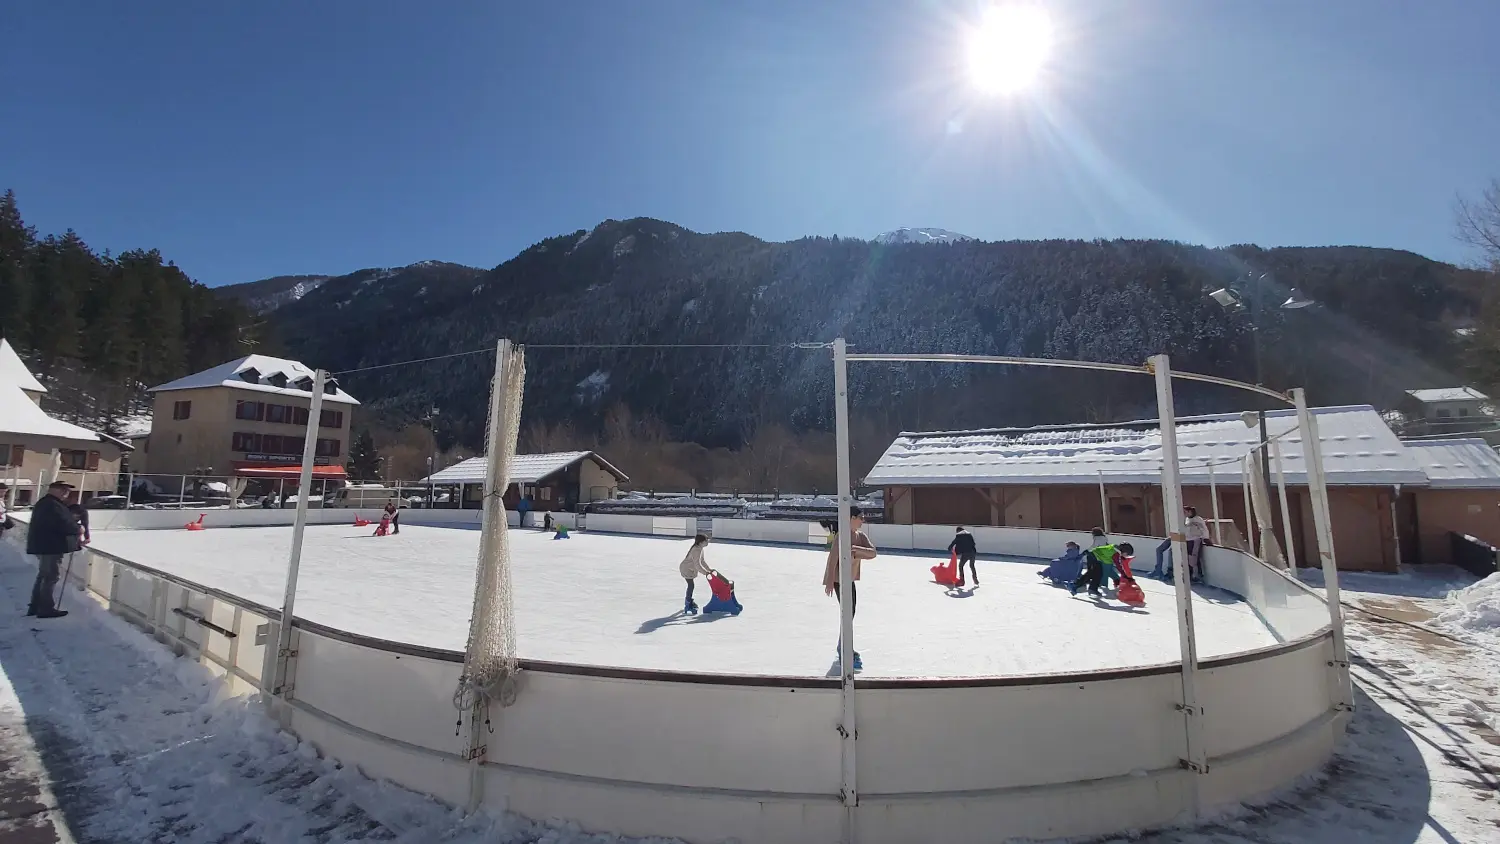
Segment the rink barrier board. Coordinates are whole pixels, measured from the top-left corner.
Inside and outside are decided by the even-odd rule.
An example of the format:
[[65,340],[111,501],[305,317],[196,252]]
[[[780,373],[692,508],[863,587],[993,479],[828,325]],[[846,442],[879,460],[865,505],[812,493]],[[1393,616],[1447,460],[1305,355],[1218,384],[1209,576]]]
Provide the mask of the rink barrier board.
[[[1311,626],[1307,636],[1262,649],[1201,661],[1197,675],[1209,749],[1208,772],[1198,776],[1180,769],[1184,741],[1176,664],[1028,677],[870,679],[856,681],[860,705],[858,841],[873,844],[921,839],[940,826],[952,842],[1096,835],[1169,823],[1191,809],[1194,791],[1205,806],[1243,801],[1283,787],[1327,761],[1348,717],[1332,709],[1332,644],[1326,608],[1318,594],[1241,552],[1215,548],[1207,564],[1213,586],[1242,585],[1262,619],[1278,619],[1286,632]],[[836,679],[703,675],[523,661],[522,688],[515,707],[494,710],[483,784],[485,805],[537,817],[568,817],[591,829],[747,842],[837,840],[840,823]],[[460,806],[468,797],[469,780],[450,696],[462,667],[463,654],[359,636],[297,618],[285,727],[321,750],[368,773]],[[89,590],[103,605],[228,678],[236,690],[255,689],[265,668],[265,641],[275,642],[275,610],[110,554],[89,550],[76,559],[70,582]],[[186,607],[238,634],[232,640],[170,611]],[[951,728],[954,723],[991,727],[981,732]],[[1083,747],[1083,753],[1058,754],[1057,747]],[[1039,549],[1058,537],[1035,537]],[[1323,626],[1306,611],[1314,602]]]

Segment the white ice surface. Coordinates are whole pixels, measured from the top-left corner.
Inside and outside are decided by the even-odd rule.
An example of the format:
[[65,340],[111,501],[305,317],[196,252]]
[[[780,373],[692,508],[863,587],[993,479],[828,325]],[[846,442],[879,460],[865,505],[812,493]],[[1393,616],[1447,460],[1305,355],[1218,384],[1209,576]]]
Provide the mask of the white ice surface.
[[[564,542],[537,531],[511,530],[520,656],[530,659],[651,669],[825,677],[832,666],[838,632],[838,604],[821,589],[824,550],[714,542],[706,559],[733,581],[744,612],[738,616],[681,616],[684,584],[677,570],[689,540],[577,533]],[[1176,662],[1178,632],[1168,585],[1141,579],[1148,603],[1142,610],[1070,595],[1038,579],[1039,563],[979,561],[980,587],[951,593],[930,581],[934,557],[888,554],[863,564],[856,621],[856,645],[864,657],[864,676],[964,676],[1050,673]],[[372,537],[370,528],[308,527],[295,606],[298,616],[357,634],[461,651],[466,641],[479,532],[405,525],[398,536]],[[282,605],[290,527],[98,532],[93,545],[103,551],[274,607]],[[1275,644],[1247,605],[1215,589],[1195,597],[1199,654],[1205,658]],[[702,606],[712,594],[700,578],[695,597]]]

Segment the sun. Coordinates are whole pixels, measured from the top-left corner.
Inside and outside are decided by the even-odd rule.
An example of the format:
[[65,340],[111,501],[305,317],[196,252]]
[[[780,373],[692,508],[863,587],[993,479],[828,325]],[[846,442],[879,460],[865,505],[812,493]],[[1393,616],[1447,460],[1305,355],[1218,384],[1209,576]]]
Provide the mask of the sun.
[[1052,45],[1052,26],[1047,14],[1037,7],[1017,5],[988,8],[978,25],[969,32],[967,47],[968,70],[971,82],[979,90],[992,94],[1013,94],[1029,88],[1037,79],[1049,56]]

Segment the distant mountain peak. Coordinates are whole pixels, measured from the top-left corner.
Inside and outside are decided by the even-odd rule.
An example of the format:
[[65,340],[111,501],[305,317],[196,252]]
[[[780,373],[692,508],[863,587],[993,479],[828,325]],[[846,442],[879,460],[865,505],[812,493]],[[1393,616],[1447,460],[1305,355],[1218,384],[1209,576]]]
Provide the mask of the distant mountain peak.
[[929,227],[921,228],[913,228],[903,227],[878,235],[873,239],[875,243],[890,244],[919,243],[949,243],[974,240],[975,238],[940,228]]

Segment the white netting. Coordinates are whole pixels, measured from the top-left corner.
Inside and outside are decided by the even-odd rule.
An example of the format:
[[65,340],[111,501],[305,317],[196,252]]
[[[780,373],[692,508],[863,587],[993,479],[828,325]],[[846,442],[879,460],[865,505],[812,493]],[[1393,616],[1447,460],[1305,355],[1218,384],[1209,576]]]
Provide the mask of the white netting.
[[455,694],[455,706],[464,712],[492,701],[508,706],[515,700],[518,666],[514,606],[506,512],[503,497],[508,486],[517,446],[524,380],[524,350],[503,342],[497,357],[497,369],[492,388],[486,443],[487,466],[483,505],[483,521],[469,637],[466,650],[465,670]]

